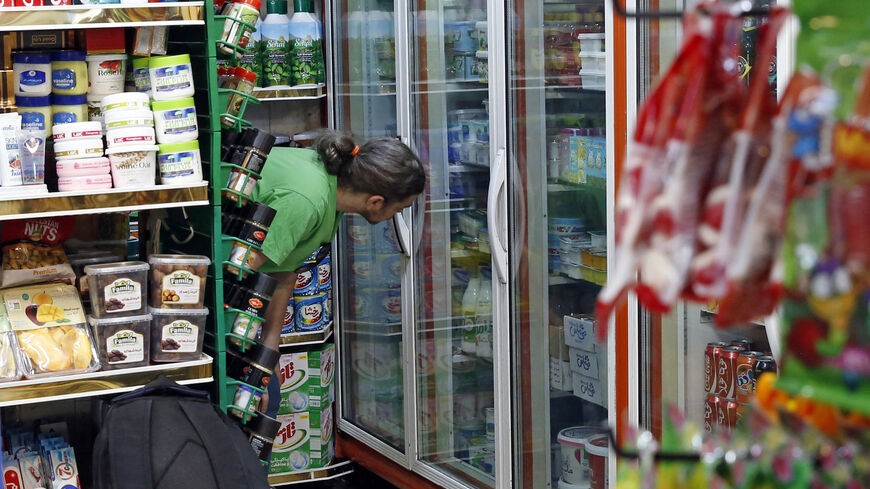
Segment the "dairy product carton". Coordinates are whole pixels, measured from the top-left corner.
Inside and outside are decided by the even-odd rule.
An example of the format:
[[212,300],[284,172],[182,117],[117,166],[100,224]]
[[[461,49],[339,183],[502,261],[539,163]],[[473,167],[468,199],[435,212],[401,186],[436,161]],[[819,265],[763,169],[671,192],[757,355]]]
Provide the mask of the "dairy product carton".
[[578,373],[597,380],[601,379],[600,372],[602,368],[600,364],[598,354],[585,351],[573,348],[569,348],[569,360],[570,368],[573,372]]
[[331,463],[335,448],[333,414],[332,405],[328,404],[320,408],[305,412],[279,415],[277,419],[281,422],[281,426],[275,438],[269,472],[271,474],[283,474],[325,467]]
[[573,378],[574,395],[593,403],[603,407],[607,407],[605,392],[606,381],[604,382],[580,374],[574,373]]
[[279,414],[286,414],[309,411],[333,403],[334,397],[335,348],[333,344],[325,344],[321,350],[305,352],[285,354],[280,357],[279,364],[279,371],[281,399]]
[[595,337],[595,322],[593,318],[587,317],[582,317],[564,316],[563,325],[564,323],[564,332],[565,344],[570,347],[576,348],[591,352],[595,352],[601,348],[597,343]]

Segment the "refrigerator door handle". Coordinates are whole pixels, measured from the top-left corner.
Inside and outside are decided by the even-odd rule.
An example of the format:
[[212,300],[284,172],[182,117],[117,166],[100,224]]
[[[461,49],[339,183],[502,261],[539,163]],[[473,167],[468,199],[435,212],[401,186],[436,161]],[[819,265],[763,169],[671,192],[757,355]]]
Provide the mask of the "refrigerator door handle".
[[411,257],[411,232],[404,215],[406,210],[401,211],[403,212],[398,213],[393,216],[393,225],[398,238],[398,244],[403,254],[409,258]]
[[487,199],[487,209],[488,231],[493,259],[499,281],[503,284],[507,283],[508,256],[506,243],[504,242],[502,230],[502,223],[504,219],[506,225],[506,219],[501,218],[506,209],[502,204],[505,197],[505,188],[507,178],[505,148],[499,148],[496,153],[495,163],[493,167]]

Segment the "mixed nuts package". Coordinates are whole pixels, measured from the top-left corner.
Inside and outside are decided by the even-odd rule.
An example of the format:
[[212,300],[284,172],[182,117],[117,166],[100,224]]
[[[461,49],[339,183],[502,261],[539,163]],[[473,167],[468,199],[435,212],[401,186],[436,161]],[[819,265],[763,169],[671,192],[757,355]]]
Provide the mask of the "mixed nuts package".
[[5,222],[2,227],[2,277],[0,281],[0,288],[42,282],[61,281],[73,283],[75,276],[62,246],[73,230],[74,217],[68,216],[13,221]]

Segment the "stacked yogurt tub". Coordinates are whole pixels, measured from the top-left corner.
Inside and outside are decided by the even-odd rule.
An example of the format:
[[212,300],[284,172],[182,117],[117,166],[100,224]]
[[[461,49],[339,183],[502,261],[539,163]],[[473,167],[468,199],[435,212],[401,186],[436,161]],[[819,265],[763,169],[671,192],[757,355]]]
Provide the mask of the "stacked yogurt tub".
[[107,155],[111,164],[114,188],[146,187],[155,185],[157,145],[154,124],[154,116],[150,108],[150,98],[146,93],[132,92],[124,92],[104,97],[101,102],[101,111],[106,130]]
[[112,188],[112,176],[110,170],[109,160],[103,156],[104,152],[101,123],[94,121],[53,125],[52,130],[58,180],[58,190],[63,191],[80,191]]

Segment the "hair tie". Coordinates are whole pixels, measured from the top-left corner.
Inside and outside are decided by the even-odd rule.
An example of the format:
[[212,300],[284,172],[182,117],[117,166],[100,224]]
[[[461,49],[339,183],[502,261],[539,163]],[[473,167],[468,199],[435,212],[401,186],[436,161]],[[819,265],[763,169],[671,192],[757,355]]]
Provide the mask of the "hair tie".
[[351,156],[356,156],[359,151],[360,147],[359,146],[355,146],[353,150],[350,152]]

